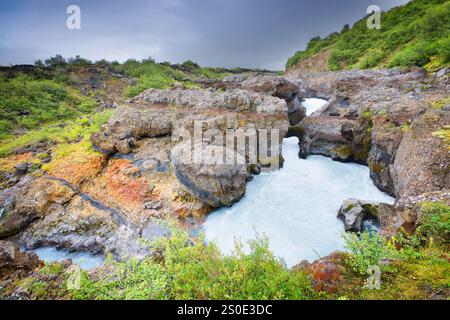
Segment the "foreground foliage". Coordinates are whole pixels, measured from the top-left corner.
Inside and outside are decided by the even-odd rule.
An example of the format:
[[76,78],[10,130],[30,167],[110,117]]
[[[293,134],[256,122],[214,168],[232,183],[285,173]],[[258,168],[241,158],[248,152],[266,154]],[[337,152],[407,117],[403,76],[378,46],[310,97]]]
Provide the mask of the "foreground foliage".
[[[213,243],[205,244],[202,239],[192,240],[186,232],[173,228],[171,237],[161,239],[156,242],[143,244],[154,253],[141,261],[133,260],[119,263],[110,258],[104,267],[90,272],[82,272],[80,286],[73,288],[67,288],[70,273],[59,263],[49,264],[32,276],[19,281],[15,285],[28,292],[33,299],[234,299],[337,299],[341,300],[358,299],[446,299],[450,296],[449,227],[450,207],[442,203],[424,203],[420,226],[413,235],[399,234],[388,242],[380,236],[366,232],[358,236],[345,237],[349,252],[318,261],[306,268],[301,265],[290,269],[270,252],[267,240],[261,238],[249,243],[249,252],[244,252],[238,243],[233,255],[223,255]],[[367,287],[366,266],[378,265],[381,270],[380,289]]]
[[201,240],[193,243],[189,238],[186,232],[174,230],[175,234],[169,239],[164,239],[153,245],[153,249],[156,253],[153,258],[147,258],[140,262],[113,263],[106,268],[110,270],[105,273],[100,272],[94,276],[84,274],[81,289],[73,291],[73,297],[79,299],[310,299],[316,296],[311,286],[308,276],[300,272],[288,270],[283,262],[273,256],[269,250],[267,241],[259,239],[250,243],[250,252],[246,255],[238,245],[233,256],[224,256],[214,244],[205,245]]

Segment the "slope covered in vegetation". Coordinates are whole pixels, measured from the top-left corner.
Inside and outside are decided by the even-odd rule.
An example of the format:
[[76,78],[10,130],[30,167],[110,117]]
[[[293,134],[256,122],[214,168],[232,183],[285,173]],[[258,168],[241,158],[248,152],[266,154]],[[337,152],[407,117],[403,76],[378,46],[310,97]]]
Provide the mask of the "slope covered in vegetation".
[[328,67],[331,70],[349,69],[358,68],[363,69],[381,67],[399,67],[424,66],[432,70],[448,64],[450,60],[450,0],[414,0],[406,4],[382,13],[380,30],[367,28],[367,18],[361,19],[351,27],[347,25],[338,33],[333,33],[323,39],[316,37],[310,40],[305,50],[298,52],[287,61],[286,69],[292,68],[300,62],[326,50],[329,50]]
[[[157,63],[151,58],[140,61],[131,59],[123,63],[111,62],[105,60],[94,62],[78,57],[66,59],[59,54],[44,61],[37,60],[34,66],[0,67],[0,156],[9,155],[14,149],[42,141],[57,143],[64,141],[78,141],[83,137],[79,130],[90,131],[85,127],[101,118],[103,123],[108,112],[92,118],[94,114],[105,109],[104,102],[113,98],[117,104],[150,88],[166,89],[177,84],[186,87],[202,86],[201,82],[210,79],[221,79],[230,74],[247,70],[241,69],[229,70],[221,68],[202,67],[190,60],[181,64]],[[102,123],[95,123],[96,128]],[[106,107],[111,107],[112,101]]]

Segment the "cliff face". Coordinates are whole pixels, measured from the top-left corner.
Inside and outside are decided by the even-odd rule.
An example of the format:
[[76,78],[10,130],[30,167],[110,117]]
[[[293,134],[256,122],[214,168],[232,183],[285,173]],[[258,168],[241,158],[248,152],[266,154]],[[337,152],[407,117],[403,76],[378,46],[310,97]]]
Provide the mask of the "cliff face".
[[[301,157],[306,157],[311,154],[325,155],[340,161],[354,161],[367,164],[370,168],[372,180],[382,190],[397,198],[397,212],[396,227],[389,225],[381,226],[387,230],[398,229],[403,223],[413,225],[418,215],[410,210],[415,199],[449,202],[449,173],[448,140],[442,137],[450,121],[450,108],[448,99],[449,83],[449,72],[445,69],[438,73],[429,75],[422,69],[414,69],[407,72],[393,69],[372,71],[351,71],[316,73],[291,72],[287,78],[299,84],[301,96],[316,96],[328,99],[328,105],[290,129],[290,134],[298,136],[300,140]],[[409,202],[408,209],[403,203]]]

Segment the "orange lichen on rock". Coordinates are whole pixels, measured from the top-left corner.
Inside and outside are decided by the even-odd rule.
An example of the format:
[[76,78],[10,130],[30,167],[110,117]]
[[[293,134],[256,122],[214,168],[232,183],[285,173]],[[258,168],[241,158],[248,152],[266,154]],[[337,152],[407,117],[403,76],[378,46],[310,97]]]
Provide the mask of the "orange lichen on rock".
[[85,182],[95,178],[102,170],[106,160],[104,156],[99,154],[85,154],[83,157],[69,156],[51,163],[46,169],[47,173],[52,176],[66,180],[72,184],[79,187]]
[[153,192],[148,179],[142,176],[139,170],[133,166],[129,160],[121,159],[111,159],[106,167],[101,174],[97,176],[95,180],[92,180],[84,185],[81,190],[91,195],[96,199],[112,207],[119,209],[127,215],[131,220],[136,221],[141,219],[145,210],[144,205],[146,201],[154,200],[158,198]]
[[148,182],[145,178],[140,177],[136,179],[127,175],[133,169],[131,164],[128,160],[116,159],[111,161],[105,173],[108,180],[107,189],[115,195],[115,197],[121,201],[133,204],[142,203],[147,196],[149,191]]

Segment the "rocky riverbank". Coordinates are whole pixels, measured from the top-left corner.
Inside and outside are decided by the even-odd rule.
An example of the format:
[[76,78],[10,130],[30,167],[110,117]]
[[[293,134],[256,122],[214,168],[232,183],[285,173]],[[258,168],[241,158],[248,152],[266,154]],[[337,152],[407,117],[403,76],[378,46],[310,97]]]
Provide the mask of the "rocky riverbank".
[[[150,232],[153,221],[171,219],[190,230],[197,227],[214,208],[232,205],[245,194],[247,181],[254,175],[276,163],[282,164],[281,141],[286,136],[297,136],[300,141],[299,156],[324,155],[338,161],[362,163],[369,166],[372,179],[379,189],[397,198],[395,205],[366,203],[360,198],[344,204],[339,213],[348,231],[360,231],[364,219],[379,219],[382,234],[393,236],[401,227],[413,232],[422,213],[420,203],[425,201],[450,203],[450,195],[448,126],[450,122],[449,75],[447,71],[429,75],[422,69],[394,70],[350,71],[315,73],[288,73],[284,78],[272,73],[250,73],[202,83],[203,89],[174,88],[162,90],[150,89],[127,101],[114,102],[115,110],[110,120],[89,138],[96,151],[78,157],[73,154],[60,158],[49,158],[49,165],[40,170],[22,170],[23,164],[14,162],[19,156],[28,154],[27,149],[9,158],[16,167],[12,170],[2,172],[2,189],[0,193],[0,238],[30,248],[53,246],[74,251],[88,251],[94,253],[111,253],[120,260],[151,255],[150,251],[139,246],[140,238],[154,239],[155,235]],[[228,149],[224,141],[208,140],[202,151],[202,158],[227,152],[240,161],[230,164],[211,162],[207,164],[187,164],[183,162],[183,137],[194,134],[194,121],[203,123],[201,133],[225,135],[228,129],[278,130],[277,142],[269,140],[270,145],[278,143],[277,152],[267,153],[258,150],[255,163],[250,160],[247,144],[243,154]],[[329,100],[325,107],[308,117],[300,101],[314,97]],[[5,258],[5,266],[16,264],[15,258]],[[49,156],[57,147],[46,146]],[[35,256],[29,267],[36,265]],[[3,255],[12,250],[1,249]]]

